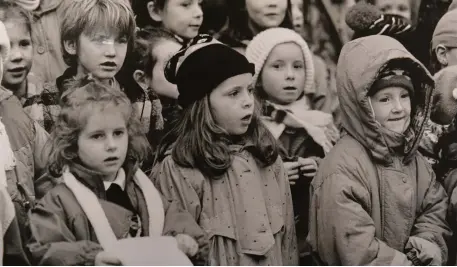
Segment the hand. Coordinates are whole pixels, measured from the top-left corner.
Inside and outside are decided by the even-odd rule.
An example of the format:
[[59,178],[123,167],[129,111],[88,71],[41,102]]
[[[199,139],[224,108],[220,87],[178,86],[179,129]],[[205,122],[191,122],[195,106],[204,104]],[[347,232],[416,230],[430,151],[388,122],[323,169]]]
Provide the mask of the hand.
[[312,178],[316,175],[318,167],[318,165],[315,159],[309,158],[303,158],[299,157],[298,160],[301,166],[300,165],[301,174],[305,177]]
[[197,253],[199,248],[198,244],[195,239],[190,236],[186,234],[176,234],[175,238],[178,244],[179,249],[183,252],[189,257],[194,257]]
[[296,181],[299,177],[299,171],[300,163],[298,162],[284,162],[284,166],[286,170],[288,177],[289,183],[292,185],[294,185]]
[[111,254],[104,251],[102,251],[98,253],[95,258],[95,266],[122,266],[122,262],[116,256]]

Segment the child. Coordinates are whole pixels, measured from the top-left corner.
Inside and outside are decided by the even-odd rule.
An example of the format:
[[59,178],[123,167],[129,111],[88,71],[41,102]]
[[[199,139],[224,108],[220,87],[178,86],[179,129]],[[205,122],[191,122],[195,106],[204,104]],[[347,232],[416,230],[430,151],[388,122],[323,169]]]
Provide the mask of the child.
[[135,30],[134,15],[127,1],[123,0],[85,0],[79,1],[65,0],[62,4],[62,14],[73,14],[69,16],[64,16],[61,21],[60,28],[61,42],[65,63],[69,66],[61,76],[57,78],[54,85],[44,89],[42,98],[47,100],[46,107],[50,115],[43,118],[46,131],[52,131],[55,119],[58,115],[60,110],[58,103],[61,95],[66,89],[68,83],[89,74],[101,82],[117,90],[121,89],[119,84],[115,78],[115,76],[123,64],[127,51],[128,43],[132,44]]
[[4,64],[2,86],[11,91],[21,102],[29,116],[40,124],[44,128],[43,118],[47,113],[41,97],[43,90],[43,85],[36,76],[30,73],[33,59],[33,46],[31,32],[32,19],[30,13],[12,1],[2,1],[0,4],[0,20],[4,22],[11,44],[11,52]]
[[[164,68],[168,59],[182,47],[173,35],[161,29],[149,27],[137,30],[134,45],[132,52],[127,55],[124,66],[119,73],[119,82],[126,88],[130,88],[125,92],[138,112],[143,126],[143,132],[146,133],[149,143],[155,151],[164,133],[170,129],[172,122],[176,119],[179,114],[180,108],[177,102],[178,92],[176,85],[169,83],[164,76]],[[152,167],[152,162],[155,155],[151,155],[143,164],[145,173],[149,174]]]
[[410,1],[412,0],[370,0],[366,2],[368,2],[374,5],[380,9],[382,13],[390,15],[396,15],[401,17],[410,23],[411,23],[412,13],[411,3]]
[[446,66],[450,66],[457,65],[457,47],[456,43],[457,37],[457,31],[455,26],[457,25],[457,10],[451,10],[444,15],[439,21],[433,33],[431,45],[431,67],[433,72],[437,72]]
[[346,44],[342,50],[338,65],[338,93],[342,110],[344,130],[349,134],[343,136],[321,163],[317,174],[311,184],[310,230],[308,240],[318,261],[325,265],[441,265],[447,262],[447,242],[451,232],[446,222],[447,196],[441,185],[436,181],[434,173],[426,161],[417,151],[425,121],[431,109],[431,97],[434,83],[426,68],[420,63],[396,40],[388,36],[375,35],[357,39]]
[[198,34],[203,21],[203,14],[201,6],[202,0],[132,0],[132,4],[136,17],[137,24],[141,29],[147,26],[151,26],[163,29],[175,35],[179,38],[182,43],[193,38]]
[[126,93],[138,110],[143,113],[142,120],[149,119],[149,123],[142,123],[147,129],[144,131],[148,133],[148,140],[154,149],[160,140],[165,128],[169,128],[170,121],[173,113],[179,109],[177,104],[178,92],[176,86],[167,81],[164,75],[164,70],[167,60],[181,48],[181,46],[173,35],[160,29],[148,27],[137,31],[133,51],[127,55],[126,60],[119,77],[124,77],[119,81],[130,89]]
[[[440,157],[439,163],[436,167],[436,173],[438,178],[442,183],[449,197],[448,221],[455,234],[457,227],[457,200],[456,196],[457,180],[457,152],[456,148],[457,132],[455,121],[457,114],[457,91],[456,87],[457,79],[457,66],[451,66],[443,69],[435,75],[436,91],[433,102],[434,104],[431,115],[431,119],[435,122],[444,125],[450,125],[449,129],[444,135],[440,137],[437,147],[438,153]],[[457,236],[454,234],[452,240],[449,244],[449,264],[454,266],[456,262]]]
[[[153,236],[174,233],[181,248],[189,257],[197,254],[198,246],[195,240],[186,235],[182,236],[182,231],[192,234],[203,244],[205,235],[192,220],[186,220],[186,213],[179,214],[168,201],[162,199],[151,182],[137,166],[148,154],[148,146],[129,101],[125,94],[118,90],[114,90],[97,81],[86,79],[79,82],[62,95],[62,110],[56,123],[56,127],[52,135],[52,145],[48,167],[50,176],[62,178],[63,182],[50,190],[30,213],[32,239],[29,244],[31,254],[36,263],[47,265],[99,265],[109,263],[119,265],[120,255],[109,255],[106,242],[110,225],[116,239],[131,237]],[[104,221],[110,224],[102,228]],[[90,211],[101,211],[94,214]]]
[[210,234],[210,248],[208,265],[297,265],[298,261],[292,203],[288,181],[273,137],[264,127],[255,113],[253,90],[249,87],[255,67],[248,62],[244,56],[206,35],[202,35],[195,39],[188,48],[179,52],[170,61],[166,72],[168,80],[177,84],[179,92],[178,100],[183,109],[183,114],[178,122],[164,138],[159,151],[167,151],[158,157],[159,164],[154,167],[152,176],[161,193],[170,198],[179,200],[182,206],[191,213],[202,228]]
[[66,67],[62,55],[62,51],[60,41],[60,35],[56,27],[59,23],[60,19],[66,15],[62,11],[62,2],[65,0],[12,0],[25,9],[33,14],[32,33],[32,38],[34,45],[32,70],[31,71],[37,78],[39,80],[44,82],[44,86],[47,87],[52,85],[57,77],[63,73]]
[[[337,134],[334,140],[325,138],[326,125],[333,125],[332,115],[318,111],[310,111],[313,107],[312,99],[313,91],[313,75],[314,71],[311,53],[306,43],[298,34],[291,30],[283,28],[272,28],[258,34],[247,47],[246,56],[248,60],[256,65],[253,83],[263,108],[263,121],[267,127],[278,140],[281,148],[280,152],[285,165],[291,187],[296,221],[297,236],[302,264],[311,263],[310,259],[306,260],[309,253],[306,248],[306,236],[308,232],[309,185],[316,172],[319,159],[324,156],[324,148],[328,152],[332,145],[332,141],[336,142]],[[278,114],[280,110],[289,116],[293,116],[304,122],[299,125],[290,124],[286,118],[282,122],[275,120],[273,114]],[[311,127],[316,129],[312,131],[306,131]],[[334,128],[334,134],[339,133]]]
[[[21,104],[15,96],[9,91],[0,87],[0,146],[2,149],[0,160],[0,176],[4,171],[6,177],[2,178],[1,187],[6,189],[9,195],[5,195],[2,190],[2,215],[1,222],[3,242],[3,248],[1,252],[3,256],[3,264],[28,264],[28,260],[25,253],[23,244],[28,238],[28,232],[26,231],[28,223],[27,214],[28,209],[33,206],[36,197],[43,193],[40,183],[35,179],[41,175],[44,168],[45,161],[41,154],[48,137],[44,130],[31,119],[23,110]],[[3,74],[3,62],[7,60],[10,47],[10,43],[4,23],[0,21],[0,81]],[[9,205],[10,197],[13,203]],[[47,186],[43,182],[42,186]],[[10,209],[14,206],[14,210]]]
[[265,29],[276,27],[283,27],[292,29],[291,4],[290,0],[275,0],[269,1],[247,0],[231,0],[227,2],[229,15],[227,28],[222,30],[220,34],[216,35],[217,39],[235,49],[243,54],[249,41],[251,41],[254,36]]
[[297,33],[304,34],[304,24],[303,5],[303,0],[291,0],[291,12],[292,16],[293,28]]

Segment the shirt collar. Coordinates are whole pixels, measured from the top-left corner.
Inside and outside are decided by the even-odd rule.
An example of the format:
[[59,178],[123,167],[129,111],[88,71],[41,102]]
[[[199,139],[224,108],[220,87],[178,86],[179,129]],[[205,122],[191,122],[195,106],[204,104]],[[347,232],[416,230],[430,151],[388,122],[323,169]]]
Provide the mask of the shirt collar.
[[110,182],[104,181],[103,182],[105,190],[108,190],[111,185],[112,184],[114,183],[120,186],[122,190],[125,190],[126,179],[125,172],[122,167],[118,172],[116,177],[115,180]]

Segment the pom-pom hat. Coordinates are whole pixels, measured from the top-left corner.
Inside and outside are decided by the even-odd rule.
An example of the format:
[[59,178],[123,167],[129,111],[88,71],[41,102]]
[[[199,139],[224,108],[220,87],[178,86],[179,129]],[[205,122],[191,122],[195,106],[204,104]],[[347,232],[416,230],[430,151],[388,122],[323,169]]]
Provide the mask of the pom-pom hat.
[[247,47],[245,55],[249,61],[255,64],[255,73],[253,79],[253,84],[256,85],[260,74],[267,59],[271,52],[277,45],[292,42],[300,46],[303,53],[305,66],[305,85],[304,92],[308,92],[313,91],[314,81],[314,67],[312,54],[306,42],[299,34],[292,30],[285,28],[278,27],[276,28],[271,28],[261,32],[254,37]]
[[243,55],[231,48],[219,42],[210,36],[201,34],[191,41],[169,60],[165,69],[165,77],[170,82],[177,85],[179,93],[178,102],[182,107],[186,107],[202,98],[216,88],[219,84],[232,77],[247,73],[254,74],[254,65],[250,63]]

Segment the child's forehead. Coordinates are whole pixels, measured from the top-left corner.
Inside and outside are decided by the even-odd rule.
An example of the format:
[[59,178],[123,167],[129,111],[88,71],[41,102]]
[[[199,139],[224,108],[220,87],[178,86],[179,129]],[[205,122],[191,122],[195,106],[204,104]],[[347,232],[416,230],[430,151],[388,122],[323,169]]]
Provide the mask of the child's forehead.
[[123,31],[113,26],[107,26],[99,25],[95,27],[87,27],[83,32],[84,35],[91,37],[101,36],[110,37],[114,37],[114,38],[127,36],[130,34],[126,31]]

